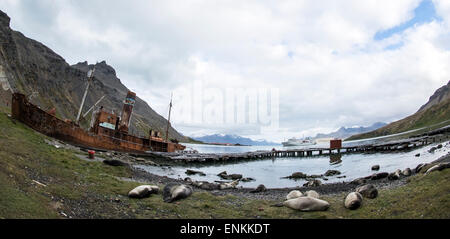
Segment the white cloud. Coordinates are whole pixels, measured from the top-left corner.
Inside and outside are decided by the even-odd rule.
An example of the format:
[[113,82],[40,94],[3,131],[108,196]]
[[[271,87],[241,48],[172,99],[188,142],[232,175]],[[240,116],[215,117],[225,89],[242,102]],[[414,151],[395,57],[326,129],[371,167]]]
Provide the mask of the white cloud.
[[[234,125],[174,123],[184,134],[221,133],[233,133],[278,140],[300,134],[315,134],[319,130],[331,131],[342,126],[369,125],[377,121],[393,121],[415,112],[435,90],[450,79],[449,63],[450,41],[450,2],[434,0],[437,13],[443,20],[418,25],[379,41],[373,40],[376,33],[399,25],[414,17],[414,9],[419,5],[420,0],[377,1],[373,0],[323,1],[298,1],[289,1],[96,1],[0,1],[0,7],[12,17],[12,27],[30,37],[42,42],[63,56],[71,64],[86,60],[90,62],[105,60],[116,69],[118,77],[163,116],[167,114],[168,99],[171,91],[182,88],[188,89],[195,81],[202,80],[206,88],[280,88],[280,133],[271,135],[259,135],[255,125]],[[186,101],[175,102],[175,107],[188,107]]]

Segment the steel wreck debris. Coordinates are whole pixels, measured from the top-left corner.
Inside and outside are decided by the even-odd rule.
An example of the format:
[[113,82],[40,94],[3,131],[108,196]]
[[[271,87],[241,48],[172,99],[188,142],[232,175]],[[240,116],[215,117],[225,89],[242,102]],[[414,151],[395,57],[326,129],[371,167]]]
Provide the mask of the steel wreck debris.
[[65,141],[78,146],[89,148],[110,150],[126,152],[144,152],[148,151],[167,152],[173,152],[186,149],[184,145],[165,141],[161,138],[159,132],[155,133],[154,131],[150,130],[148,138],[143,138],[128,134],[129,127],[131,120],[132,112],[136,97],[135,93],[129,91],[125,100],[121,116],[120,118],[114,113],[110,113],[106,111],[101,107],[94,112],[89,131],[84,130],[77,124],[69,120],[62,120],[51,114],[30,103],[24,94],[16,93],[12,94],[12,117],[22,122],[37,131],[54,138]]

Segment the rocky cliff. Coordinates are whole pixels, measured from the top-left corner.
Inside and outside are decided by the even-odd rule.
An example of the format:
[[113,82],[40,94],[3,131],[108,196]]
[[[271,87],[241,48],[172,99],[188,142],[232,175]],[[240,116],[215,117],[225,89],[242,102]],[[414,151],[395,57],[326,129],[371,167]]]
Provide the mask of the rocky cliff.
[[[56,107],[56,115],[61,118],[75,119],[87,81],[86,73],[90,66],[85,62],[71,66],[60,56],[44,45],[32,39],[27,38],[22,34],[9,28],[10,19],[4,12],[0,11],[0,75],[3,81],[7,80],[13,92],[20,92],[28,96],[31,102],[46,110]],[[123,101],[128,90],[117,77],[114,69],[103,61],[97,64],[95,75],[87,96],[83,112],[88,109],[104,95],[101,105],[108,109],[121,110]],[[142,99],[138,98],[134,110],[130,131],[138,135],[147,136],[149,128],[159,131],[164,135],[166,130],[167,120],[158,114]],[[174,129],[170,128],[169,137],[184,142],[186,138]],[[80,122],[83,127],[88,127],[90,116]],[[2,101],[8,100],[3,97]]]
[[445,122],[444,124],[439,126],[444,126],[450,123],[450,80],[447,84],[436,90],[434,94],[430,97],[428,102],[421,107],[419,109],[417,112],[403,119],[396,121],[376,130],[366,133],[352,136],[347,140],[361,139],[381,136],[398,133],[419,128]]

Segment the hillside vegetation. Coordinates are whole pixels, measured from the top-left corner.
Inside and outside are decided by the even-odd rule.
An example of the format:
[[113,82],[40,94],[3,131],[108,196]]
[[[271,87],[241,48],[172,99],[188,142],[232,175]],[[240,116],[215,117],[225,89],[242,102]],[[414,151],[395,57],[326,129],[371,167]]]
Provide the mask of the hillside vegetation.
[[448,84],[440,88],[430,97],[429,101],[418,110],[415,114],[389,124],[376,130],[366,133],[355,135],[346,140],[353,140],[369,138],[393,134],[399,133],[424,127],[431,127],[427,130],[445,126],[450,124],[450,80]]

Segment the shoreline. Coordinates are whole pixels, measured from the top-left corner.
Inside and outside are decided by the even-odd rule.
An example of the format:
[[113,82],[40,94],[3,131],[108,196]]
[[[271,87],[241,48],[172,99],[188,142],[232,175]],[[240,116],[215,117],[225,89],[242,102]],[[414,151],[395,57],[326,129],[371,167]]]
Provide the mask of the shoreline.
[[[326,195],[330,196],[344,193],[354,191],[356,187],[363,185],[364,184],[356,184],[351,181],[342,181],[344,182],[330,183],[325,183],[321,185],[313,187],[297,186],[299,187],[269,188],[262,192],[252,193],[255,188],[250,188],[238,187],[233,189],[215,190],[206,190],[194,186],[194,191],[201,192],[208,192],[216,196],[221,196],[232,195],[240,197],[244,197],[249,199],[278,200],[284,200],[286,195],[293,190],[299,190],[303,192],[310,190],[316,191],[321,195]],[[191,184],[184,180],[171,178],[167,176],[162,176],[150,173],[132,166],[133,177],[126,180],[130,180],[143,183],[149,183],[166,184],[172,182],[176,182],[186,184]],[[412,174],[409,176],[403,176],[396,180],[390,180],[386,177],[378,180],[368,180],[367,184],[371,184],[380,189],[389,189],[398,187],[407,184],[409,178],[417,174],[415,168],[411,168]],[[445,155],[429,163],[429,164],[433,164],[445,162],[450,162],[450,152]]]

